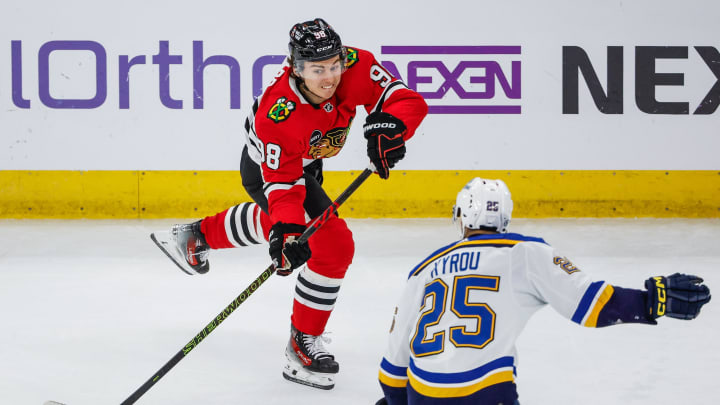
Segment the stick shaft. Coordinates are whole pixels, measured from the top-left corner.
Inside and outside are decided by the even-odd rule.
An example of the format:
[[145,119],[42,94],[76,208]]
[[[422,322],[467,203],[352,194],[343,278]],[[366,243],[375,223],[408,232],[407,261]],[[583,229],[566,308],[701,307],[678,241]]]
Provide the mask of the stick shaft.
[[373,172],[370,168],[366,168],[337,198],[322,214],[311,222],[298,240],[300,244],[306,242],[332,215],[337,213],[337,208],[345,202],[360,186],[367,178],[371,176]]
[[133,404],[163,377],[169,371],[195,348],[233,312],[275,272],[274,265],[267,268],[240,294],[221,312],[192,339],[152,376],[141,386],[126,399],[121,405],[128,405]]
[[[239,295],[164,365],[124,401],[120,405],[129,405],[133,404],[162,378],[168,372],[198,345],[228,317],[275,272],[275,267],[271,264]],[[338,207],[346,201],[373,172],[370,168],[367,168],[350,184],[326,210],[309,225],[299,240],[303,243],[322,226],[333,214],[337,213]]]

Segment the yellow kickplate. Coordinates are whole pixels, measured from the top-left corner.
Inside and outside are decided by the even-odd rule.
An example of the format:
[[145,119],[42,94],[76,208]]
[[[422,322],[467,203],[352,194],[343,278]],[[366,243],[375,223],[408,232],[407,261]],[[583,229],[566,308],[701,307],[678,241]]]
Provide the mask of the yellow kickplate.
[[[389,180],[383,180],[373,174],[339,210],[344,217],[449,217],[457,192],[473,177],[504,179],[511,191],[515,207],[513,216],[523,218],[570,217],[720,217],[720,171],[534,171],[392,171]],[[196,218],[212,215],[240,202],[249,201],[237,171],[0,171],[0,218]],[[324,187],[331,199],[336,198],[362,171],[325,172]]]

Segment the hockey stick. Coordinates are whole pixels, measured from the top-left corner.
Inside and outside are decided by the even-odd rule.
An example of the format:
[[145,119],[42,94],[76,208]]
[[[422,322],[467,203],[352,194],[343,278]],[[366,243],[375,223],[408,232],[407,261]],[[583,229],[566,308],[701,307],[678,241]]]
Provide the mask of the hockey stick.
[[[270,265],[239,295],[221,312],[148,380],[120,404],[127,405],[133,404],[153,386],[168,372],[197,346],[231,314],[275,272],[275,265]],[[372,165],[363,171],[337,198],[322,214],[310,223],[298,240],[301,243],[306,242],[332,215],[337,213],[337,208],[348,199],[373,172]]]

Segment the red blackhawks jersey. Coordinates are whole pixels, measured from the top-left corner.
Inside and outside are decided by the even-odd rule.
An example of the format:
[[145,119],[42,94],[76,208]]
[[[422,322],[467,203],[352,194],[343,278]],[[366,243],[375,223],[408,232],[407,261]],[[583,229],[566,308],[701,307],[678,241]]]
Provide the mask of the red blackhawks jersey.
[[333,97],[318,105],[311,104],[300,92],[296,80],[290,74],[292,69],[286,65],[255,102],[251,113],[246,122],[248,152],[251,159],[261,166],[271,222],[305,223],[305,212],[303,206],[305,190],[302,168],[317,159],[329,158],[338,154],[344,145],[358,105],[363,106],[367,112],[384,111],[402,120],[407,128],[405,140],[410,138],[427,113],[427,105],[419,94],[411,90],[385,70],[369,51],[347,47],[346,69]]

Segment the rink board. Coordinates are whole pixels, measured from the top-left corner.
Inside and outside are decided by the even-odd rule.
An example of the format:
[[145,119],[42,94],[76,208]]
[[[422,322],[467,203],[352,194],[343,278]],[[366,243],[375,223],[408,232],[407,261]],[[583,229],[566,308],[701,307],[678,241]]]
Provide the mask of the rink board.
[[[384,217],[399,218],[448,217],[456,194],[468,180],[475,176],[503,179],[511,190],[515,204],[514,217],[526,218],[571,217],[720,217],[720,171],[669,171],[647,170],[638,171],[550,170],[520,171],[394,171],[386,182],[373,175],[343,206],[340,213],[345,217],[362,218]],[[95,219],[124,218],[193,218],[214,214],[249,198],[242,187],[239,173],[235,171],[0,171],[0,218],[91,218]],[[358,175],[358,171],[325,172],[325,188],[331,198],[335,198]]]

